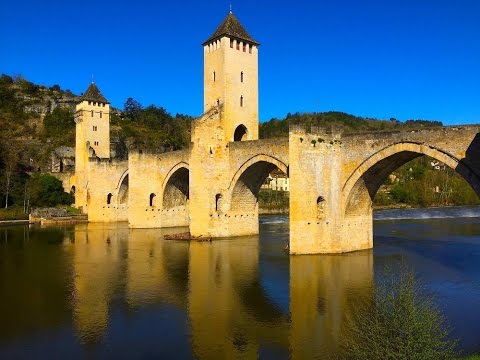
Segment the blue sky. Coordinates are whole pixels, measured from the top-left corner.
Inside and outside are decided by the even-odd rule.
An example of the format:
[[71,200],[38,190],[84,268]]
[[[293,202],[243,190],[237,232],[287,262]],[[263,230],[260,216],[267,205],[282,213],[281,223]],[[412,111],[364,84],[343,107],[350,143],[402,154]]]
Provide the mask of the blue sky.
[[[296,112],[339,110],[364,117],[439,120],[447,124],[480,123],[480,0],[405,0],[267,1],[233,0],[233,11],[252,36],[261,43],[259,58],[260,121]],[[201,43],[209,37],[228,13],[229,1],[217,0],[201,1],[150,1],[146,0],[90,1],[66,0],[58,1],[2,1],[0,8],[0,73],[20,74],[33,82],[48,85],[58,84],[79,94],[87,89],[93,73],[97,84],[114,106],[122,108],[126,98],[133,97],[144,105],[154,104],[165,107],[170,113],[201,114],[203,101],[203,54]]]

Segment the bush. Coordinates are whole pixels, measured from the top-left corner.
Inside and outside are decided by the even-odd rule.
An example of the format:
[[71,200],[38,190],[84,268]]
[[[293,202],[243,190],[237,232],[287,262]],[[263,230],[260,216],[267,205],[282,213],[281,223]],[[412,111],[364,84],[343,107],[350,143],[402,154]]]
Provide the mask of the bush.
[[17,220],[29,219],[27,213],[26,215],[23,208],[17,207],[9,207],[8,209],[2,208],[0,208],[0,221]]
[[354,316],[349,328],[350,333],[342,345],[345,359],[364,359],[375,360],[394,359],[398,360],[405,359],[433,360],[450,359],[456,359],[458,354],[455,353],[455,341],[449,340],[448,333],[443,316],[436,307],[432,295],[426,295],[423,288],[416,282],[413,272],[404,270],[398,275],[391,274],[375,288],[372,302],[360,304],[358,313]]
[[30,205],[33,207],[52,207],[58,205],[71,205],[74,201],[74,195],[64,192],[61,181],[50,175],[34,174],[28,183],[28,185],[30,196]]

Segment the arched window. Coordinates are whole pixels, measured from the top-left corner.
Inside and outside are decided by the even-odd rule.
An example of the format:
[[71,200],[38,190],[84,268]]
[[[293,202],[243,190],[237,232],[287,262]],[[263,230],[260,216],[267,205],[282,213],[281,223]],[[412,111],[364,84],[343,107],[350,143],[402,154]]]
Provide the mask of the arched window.
[[325,198],[321,196],[320,195],[317,199],[317,218],[321,218],[324,216]]
[[151,207],[155,206],[155,201],[156,195],[153,193],[151,193],[149,199],[149,206]]
[[107,205],[110,205],[111,203],[111,201],[113,196],[110,192],[107,196]]
[[242,71],[240,75],[240,79],[243,84],[244,81],[244,72]]
[[247,139],[247,128],[242,124],[235,129],[234,136],[234,141],[243,141]]
[[241,96],[240,97],[240,107],[243,107],[244,101],[243,95]]
[[221,203],[222,195],[220,194],[216,194],[215,197],[215,211],[218,212],[220,211],[221,207]]

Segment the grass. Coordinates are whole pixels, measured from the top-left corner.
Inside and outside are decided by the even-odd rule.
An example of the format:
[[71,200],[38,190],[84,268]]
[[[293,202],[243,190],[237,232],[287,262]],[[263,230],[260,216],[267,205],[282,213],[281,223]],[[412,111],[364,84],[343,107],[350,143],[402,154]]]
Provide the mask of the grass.
[[24,213],[24,212],[23,208],[19,207],[11,207],[6,209],[1,207],[0,212],[0,221],[19,220],[24,220],[28,219],[28,215]]

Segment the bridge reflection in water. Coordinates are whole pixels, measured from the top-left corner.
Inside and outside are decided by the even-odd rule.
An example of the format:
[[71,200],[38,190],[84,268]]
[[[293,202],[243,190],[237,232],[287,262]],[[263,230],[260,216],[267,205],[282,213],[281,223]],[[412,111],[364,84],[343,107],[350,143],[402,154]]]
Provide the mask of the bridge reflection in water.
[[[65,274],[65,280],[57,282],[66,295],[56,293],[60,318],[45,325],[49,317],[59,316],[53,311],[21,320],[30,324],[22,324],[14,334],[2,331],[4,338],[15,336],[28,337],[29,329],[72,327],[76,340],[66,352],[109,354],[127,356],[152,355],[174,356],[186,351],[185,356],[203,359],[218,358],[252,358],[268,354],[281,357],[304,358],[314,354],[328,356],[335,352],[345,332],[346,320],[352,315],[358,298],[369,298],[373,280],[373,256],[371,251],[342,255],[289,257],[278,252],[273,257],[264,255],[260,263],[259,236],[245,238],[220,240],[211,243],[167,241],[161,240],[166,231],[175,232],[179,229],[129,229],[123,224],[91,224],[66,228],[55,247],[59,263],[52,267],[45,267],[40,280],[33,270],[23,270],[22,282],[36,281],[36,287],[49,289],[48,282],[58,277],[58,273]],[[31,313],[41,313],[45,309],[33,299],[27,304],[13,291],[13,304],[17,302]],[[52,251],[47,242],[43,242],[43,249],[36,249],[40,257]],[[34,232],[30,237],[51,236],[51,230]],[[278,288],[288,290],[288,281],[290,294],[279,294]],[[15,320],[7,316],[6,327]],[[5,264],[6,269],[14,266],[14,262]],[[180,344],[186,345],[184,350],[177,350]],[[274,273],[283,266],[284,273]],[[36,241],[36,247],[42,247],[42,242]]]

